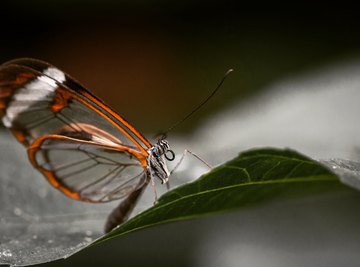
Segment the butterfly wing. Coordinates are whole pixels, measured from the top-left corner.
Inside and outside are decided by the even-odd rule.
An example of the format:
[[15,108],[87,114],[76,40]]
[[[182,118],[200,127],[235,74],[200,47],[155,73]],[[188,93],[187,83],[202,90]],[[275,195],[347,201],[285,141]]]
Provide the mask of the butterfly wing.
[[79,200],[91,202],[106,202],[125,197],[138,188],[146,184],[146,167],[141,164],[143,162],[141,153],[129,147],[115,144],[101,144],[97,142],[80,140],[62,135],[49,135],[38,138],[34,141],[28,149],[29,158],[32,163],[39,171],[43,173],[50,183],[68,196]]
[[0,117],[4,123],[27,148],[30,160],[37,169],[42,172],[51,184],[70,197],[80,200],[92,202],[104,202],[124,197],[134,190],[147,183],[146,166],[147,149],[152,145],[124,119],[69,76],[55,67],[43,62],[31,59],[19,59],[0,65]]
[[18,59],[6,63],[0,66],[0,116],[5,126],[11,129],[19,141],[27,146],[38,137],[50,134],[56,134],[66,126],[71,127],[72,131],[85,132],[81,127],[81,123],[88,124],[92,124],[96,123],[97,127],[116,137],[121,144],[137,147],[143,154],[147,155],[146,151],[151,145],[138,131],[125,120],[99,99],[83,87],[71,77],[55,67],[41,61],[30,59]]

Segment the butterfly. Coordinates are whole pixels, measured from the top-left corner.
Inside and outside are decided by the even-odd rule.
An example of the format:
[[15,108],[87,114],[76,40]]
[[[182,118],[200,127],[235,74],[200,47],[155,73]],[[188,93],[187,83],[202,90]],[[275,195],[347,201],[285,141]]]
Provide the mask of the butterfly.
[[163,137],[159,138],[156,144],[152,144],[126,120],[69,75],[57,68],[43,61],[27,58],[11,60],[0,66],[0,117],[3,123],[26,148],[29,160],[36,169],[41,172],[50,184],[70,198],[87,202],[100,203],[123,199],[119,206],[112,211],[105,225],[105,232],[109,232],[115,227],[126,220],[143,191],[150,182],[154,185],[154,177],[159,178],[162,183],[166,184],[170,174],[165,160],[174,160],[175,156],[174,152],[170,149],[168,141]]

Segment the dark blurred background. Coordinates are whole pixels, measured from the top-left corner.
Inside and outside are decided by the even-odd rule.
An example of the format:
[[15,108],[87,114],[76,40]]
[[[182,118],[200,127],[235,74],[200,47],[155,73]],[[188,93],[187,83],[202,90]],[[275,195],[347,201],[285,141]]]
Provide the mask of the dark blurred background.
[[[189,134],[201,122],[225,106],[237,102],[255,94],[278,79],[347,58],[360,56],[360,22],[355,8],[348,7],[345,3],[332,6],[325,1],[315,2],[311,1],[293,2],[285,7],[283,3],[270,2],[266,4],[234,1],[117,1],[113,0],[97,1],[64,0],[44,1],[2,1],[0,8],[1,33],[0,38],[0,62],[20,57],[33,57],[47,61],[64,70],[83,84],[110,105],[145,134],[165,129],[198,104],[217,84],[227,69],[232,68],[236,69],[217,96],[193,118],[176,129],[178,134]],[[111,241],[101,246],[86,250],[64,262],[59,262],[52,265],[86,265],[106,263],[118,266],[157,265],[197,266],[191,249],[197,239],[195,232],[203,227],[200,222],[185,222],[148,230]],[[182,233],[177,230],[178,225],[188,230]],[[215,222],[223,222],[215,218]]]
[[187,133],[207,116],[220,109],[223,105],[238,101],[260,90],[270,83],[282,77],[337,60],[359,55],[360,49],[359,21],[357,12],[344,4],[332,6],[324,1],[314,3],[310,1],[296,2],[286,6],[282,3],[272,2],[267,4],[235,1],[122,1],[109,0],[100,1],[65,0],[44,1],[12,1],[2,2],[0,10],[1,33],[0,40],[0,62],[19,57],[33,57],[47,61],[64,70],[82,83],[145,133],[153,133],[166,128],[199,103],[216,85],[226,70],[232,67],[236,70],[219,94],[197,115],[176,130]]

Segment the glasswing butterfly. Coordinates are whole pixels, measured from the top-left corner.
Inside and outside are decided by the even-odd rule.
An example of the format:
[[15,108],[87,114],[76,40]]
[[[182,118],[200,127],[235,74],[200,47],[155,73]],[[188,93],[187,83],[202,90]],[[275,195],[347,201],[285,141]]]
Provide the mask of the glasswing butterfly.
[[[169,174],[164,157],[170,160],[174,160],[174,155],[165,139],[160,139],[154,146],[128,122],[71,77],[52,65],[38,60],[25,58],[9,61],[0,66],[0,116],[3,123],[27,149],[29,159],[33,166],[41,172],[52,185],[68,196],[75,199],[88,202],[106,202],[118,199],[125,198],[118,208],[111,214],[105,227],[106,232],[125,220],[138,198],[149,182],[155,175],[165,184],[168,180]],[[165,156],[168,151],[169,156]]]
[[[120,199],[124,199],[112,212],[109,216],[105,226],[105,232],[109,232],[115,227],[126,220],[148,183],[152,183],[155,193],[154,176],[158,177],[162,183],[167,183],[169,175],[165,159],[174,160],[175,156],[163,134],[156,144],[152,144],[126,120],[74,79],[59,69],[43,61],[27,58],[11,60],[0,66],[0,117],[3,123],[27,149],[29,159],[33,166],[44,175],[50,184],[69,197],[86,202],[100,203]],[[233,70],[229,70],[213,93],[202,103],[182,120],[171,127],[168,131],[189,117],[209,100],[219,88],[227,75]]]

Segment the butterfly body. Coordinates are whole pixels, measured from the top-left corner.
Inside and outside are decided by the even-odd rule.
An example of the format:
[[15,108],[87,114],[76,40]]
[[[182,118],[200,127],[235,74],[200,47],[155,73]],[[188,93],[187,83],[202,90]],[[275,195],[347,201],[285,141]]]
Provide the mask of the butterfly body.
[[[17,59],[0,65],[0,117],[3,123],[27,149],[29,159],[33,166],[43,174],[50,184],[68,196],[77,200],[95,203],[123,199],[116,211],[112,212],[117,216],[110,218],[106,228],[108,232],[127,217],[146,186],[156,176],[164,183],[168,182],[169,172],[167,168],[165,159],[174,160],[174,154],[170,149],[167,141],[161,137],[154,146],[128,122],[74,79],[54,66],[38,60],[30,59]],[[167,156],[170,151],[171,155]]]

